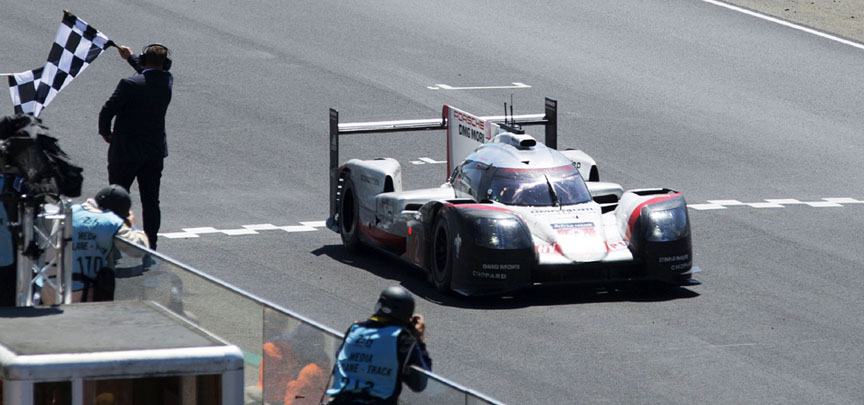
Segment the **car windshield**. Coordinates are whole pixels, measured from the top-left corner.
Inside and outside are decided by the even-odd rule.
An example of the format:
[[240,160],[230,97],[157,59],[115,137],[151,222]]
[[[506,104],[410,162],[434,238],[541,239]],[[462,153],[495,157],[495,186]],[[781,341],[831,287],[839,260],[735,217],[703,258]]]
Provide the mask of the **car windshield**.
[[541,169],[499,169],[493,177],[488,194],[491,200],[509,205],[526,206],[546,206],[578,204],[590,201],[590,194],[580,174],[572,164],[555,168]]

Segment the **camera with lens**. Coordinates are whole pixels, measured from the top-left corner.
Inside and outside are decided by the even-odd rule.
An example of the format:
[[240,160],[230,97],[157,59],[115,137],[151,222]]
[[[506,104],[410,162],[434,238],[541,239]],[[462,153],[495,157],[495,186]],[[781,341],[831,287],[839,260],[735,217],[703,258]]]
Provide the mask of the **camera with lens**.
[[72,197],[80,196],[83,179],[81,168],[72,164],[67,154],[60,149],[57,139],[50,135],[47,129],[38,118],[24,114],[0,118],[0,174],[16,178],[15,192],[12,199],[26,196],[30,203],[41,203],[47,196],[57,199],[61,196]]

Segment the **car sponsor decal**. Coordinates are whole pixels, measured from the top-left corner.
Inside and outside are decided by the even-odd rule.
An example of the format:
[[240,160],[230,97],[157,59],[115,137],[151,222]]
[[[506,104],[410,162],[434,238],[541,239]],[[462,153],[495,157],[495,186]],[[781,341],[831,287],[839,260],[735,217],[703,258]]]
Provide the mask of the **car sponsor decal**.
[[[483,143],[486,135],[481,121],[479,126],[479,129],[473,128],[470,126],[462,125],[460,122],[458,125],[458,129],[457,133],[462,136],[477,142]],[[454,115],[458,117],[459,113],[454,111]]]
[[688,269],[692,267],[692,262],[688,261],[687,262],[678,264],[675,264],[671,265],[669,269],[672,271],[677,271],[684,270]]
[[519,271],[522,265],[514,263],[482,263],[479,270],[472,270],[472,276],[478,278],[490,279],[505,280],[508,278],[508,272]]
[[522,266],[519,264],[485,263],[481,265],[481,269],[486,270],[519,270]]
[[596,229],[593,227],[584,227],[580,228],[565,228],[556,230],[557,234],[563,236],[575,236],[579,235],[584,236],[592,236],[596,235]]
[[449,176],[455,165],[460,162],[479,146],[489,140],[495,134],[499,132],[500,126],[492,122],[476,116],[448,105],[444,105],[442,113],[446,121],[447,129],[447,175]]
[[584,207],[572,208],[561,208],[557,207],[542,209],[533,209],[529,211],[530,214],[536,216],[544,215],[555,216],[568,216],[574,219],[578,219],[578,213],[590,213],[595,211],[595,208],[582,206]]
[[658,259],[658,263],[666,263],[678,261],[689,261],[691,255],[687,254],[683,254],[685,255],[673,256],[659,257]]
[[592,228],[596,225],[592,222],[574,222],[570,223],[555,223],[551,224],[552,229],[558,230],[562,229],[575,228]]
[[458,232],[453,239],[454,251],[454,255],[455,259],[459,259],[461,244],[462,246],[462,240],[461,236]]
[[618,250],[627,249],[628,247],[628,243],[624,241],[619,241],[615,242],[606,242],[606,246],[607,252],[617,251]]
[[562,255],[563,251],[561,247],[557,242],[552,244],[539,244],[535,245],[535,250],[540,254],[557,254]]
[[[453,116],[456,121],[458,121],[458,125],[462,126],[473,127],[481,132],[481,136],[478,139],[482,138],[483,132],[485,132],[485,121],[479,118],[472,115],[456,109],[452,109]],[[468,134],[464,133],[460,127],[459,134],[464,136],[468,136]]]
[[667,256],[659,257],[657,260],[658,263],[668,265],[670,270],[675,271],[685,270],[692,267],[692,263],[690,254],[682,254],[684,255],[671,256]]
[[506,280],[508,275],[503,273],[495,273],[480,271],[472,271],[472,276],[478,278],[489,279]]

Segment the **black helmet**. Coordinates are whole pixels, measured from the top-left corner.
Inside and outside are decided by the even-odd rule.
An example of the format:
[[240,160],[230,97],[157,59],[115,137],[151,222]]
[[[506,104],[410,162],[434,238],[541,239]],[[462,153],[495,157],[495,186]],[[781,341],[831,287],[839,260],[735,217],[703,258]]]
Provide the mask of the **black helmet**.
[[100,209],[112,211],[124,220],[129,216],[129,211],[131,207],[131,199],[128,192],[121,186],[117,185],[110,185],[100,190],[95,196],[95,200]]
[[403,322],[408,323],[413,315],[415,306],[413,295],[406,289],[400,286],[392,286],[384,289],[381,293],[375,307],[375,314],[388,316],[396,320]]

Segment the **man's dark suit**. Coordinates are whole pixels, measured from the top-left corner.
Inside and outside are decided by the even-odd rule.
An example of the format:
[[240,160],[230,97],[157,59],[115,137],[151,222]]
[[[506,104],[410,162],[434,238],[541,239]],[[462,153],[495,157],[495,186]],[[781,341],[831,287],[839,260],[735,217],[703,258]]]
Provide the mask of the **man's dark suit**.
[[[111,137],[108,155],[109,184],[119,184],[128,190],[137,176],[142,205],[143,227],[148,237],[151,248],[155,249],[157,236],[161,220],[161,212],[159,206],[159,190],[164,157],[168,156],[165,128],[165,115],[172,96],[173,77],[169,72],[156,69],[142,70],[137,56],[133,55],[126,60],[139,73],[120,81],[111,97],[106,101],[99,115],[99,135]],[[113,133],[110,127],[114,118]]]

